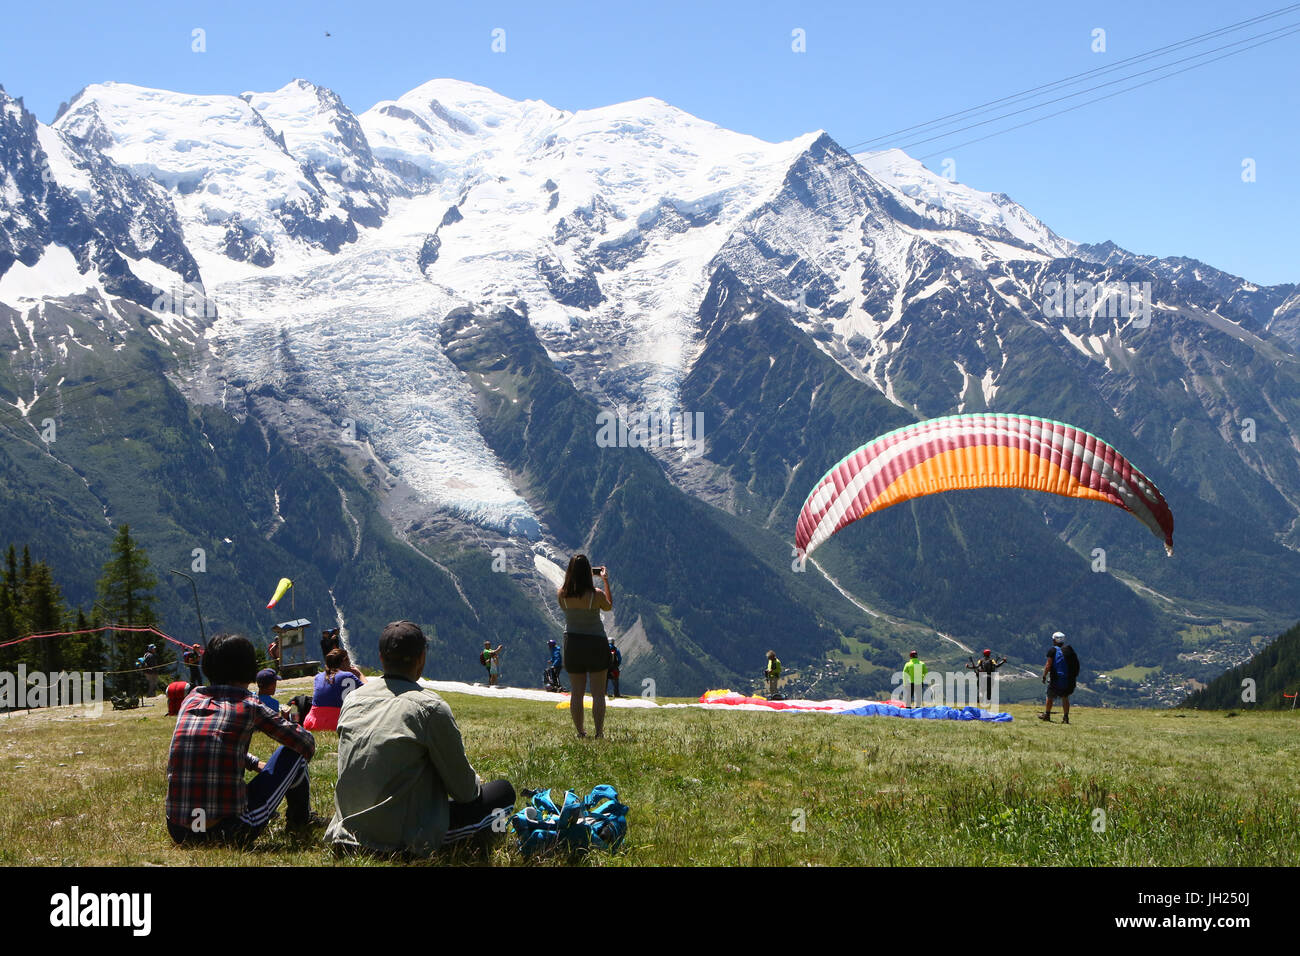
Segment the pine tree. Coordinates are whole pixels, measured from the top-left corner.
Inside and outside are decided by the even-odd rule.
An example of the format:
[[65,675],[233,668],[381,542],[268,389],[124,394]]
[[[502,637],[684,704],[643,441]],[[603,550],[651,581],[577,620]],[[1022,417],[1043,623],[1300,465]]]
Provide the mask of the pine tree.
[[[23,595],[24,623],[28,633],[38,634],[56,632],[64,628],[66,612],[60,589],[54,582],[51,570],[42,560],[29,567],[24,584]],[[54,673],[64,669],[64,649],[60,642],[64,638],[47,638],[35,643],[33,656],[41,669],[48,673]]]
[[11,606],[16,606],[19,599],[19,580],[15,547],[11,544],[8,549],[3,577],[3,588],[10,601]]
[[[29,633],[25,626],[27,616],[24,611],[22,578],[20,574],[15,547],[11,544],[8,548],[3,576],[0,580],[0,644],[12,641]],[[30,644],[18,644],[0,650],[0,670],[14,672],[20,664],[33,664]]]
[[130,536],[129,526],[124,524],[119,529],[112,546],[112,558],[104,565],[98,588],[100,602],[113,623],[131,626],[156,626],[153,591],[157,584],[156,578],[150,573],[148,557]]
[[[29,548],[25,548],[21,573],[15,547],[11,543],[0,569],[0,645],[34,633],[57,632],[69,627],[70,618],[59,587],[55,584],[53,569],[44,562],[32,562]],[[98,671],[104,669],[105,644],[99,635],[89,634],[27,642],[0,649],[0,671],[15,672],[19,664],[26,664],[28,669],[54,673],[61,671]],[[99,620],[89,621],[79,608],[72,630],[87,630],[99,625]]]
[[[93,633],[72,638],[77,649],[77,660],[72,666],[79,670],[93,672],[105,670],[105,650],[102,635]],[[74,627],[75,631],[88,631],[98,626],[98,621],[88,620],[83,610],[78,607]]]
[[[154,589],[158,583],[150,572],[147,555],[130,536],[129,526],[124,524],[119,529],[112,547],[112,558],[104,565],[102,575],[98,583],[99,602],[110,624],[139,627],[158,626],[154,610]],[[147,633],[131,632],[117,632],[115,643],[117,652],[113,657],[113,670],[123,672],[135,670],[137,660],[153,640]],[[143,676],[139,679],[130,683],[143,686]]]
[[[0,646],[18,638],[16,598],[8,585],[8,573],[0,583]],[[0,647],[0,671],[14,671],[17,660],[18,646]],[[14,552],[12,546],[9,550],[9,558],[13,560]]]
[[[113,663],[107,636],[112,632],[98,631],[90,636],[88,644],[87,662],[82,668],[94,671],[106,671],[112,669]],[[84,627],[91,629],[98,629],[106,624],[97,602],[92,608],[89,620]],[[78,615],[81,620],[83,615],[79,608]]]
[[[16,638],[34,633],[32,608],[30,604],[32,580],[34,572],[29,547],[23,546],[21,565],[17,561],[12,545],[7,560],[5,587],[11,596],[12,624]],[[10,662],[14,668],[24,664],[30,669],[41,669],[44,662],[43,649],[37,646],[37,642],[25,642],[12,647],[13,655]]]

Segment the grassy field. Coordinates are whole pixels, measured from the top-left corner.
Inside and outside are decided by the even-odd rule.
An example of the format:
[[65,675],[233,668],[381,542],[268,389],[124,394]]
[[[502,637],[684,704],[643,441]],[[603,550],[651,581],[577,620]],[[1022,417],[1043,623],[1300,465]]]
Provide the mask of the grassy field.
[[[1036,708],[1012,705],[1013,724],[997,724],[697,710],[611,710],[607,740],[575,740],[567,712],[546,703],[448,694],[476,768],[485,778],[506,776],[520,788],[615,786],[631,809],[626,847],[618,854],[592,854],[585,865],[622,866],[687,865],[886,865],[1279,866],[1300,859],[1300,802],[1295,799],[1300,750],[1296,713],[1156,711],[1074,708],[1071,726],[1034,720]],[[159,697],[148,708],[87,718],[74,707],[0,716],[0,864],[40,866],[101,865],[387,865],[367,857],[337,861],[319,839],[292,837],[277,820],[251,851],[173,847],[164,826],[165,760],[174,723]],[[321,732],[311,774],[314,810],[331,816],[338,738]],[[436,863],[520,864],[522,859],[508,837],[486,855],[459,855]],[[267,757],[271,741],[255,736],[253,751]],[[287,683],[279,688],[282,700],[299,691]]]
[[1136,683],[1141,681],[1159,670],[1158,666],[1145,667],[1135,664],[1130,664],[1123,667],[1114,669],[1108,672],[1108,677],[1130,681]]

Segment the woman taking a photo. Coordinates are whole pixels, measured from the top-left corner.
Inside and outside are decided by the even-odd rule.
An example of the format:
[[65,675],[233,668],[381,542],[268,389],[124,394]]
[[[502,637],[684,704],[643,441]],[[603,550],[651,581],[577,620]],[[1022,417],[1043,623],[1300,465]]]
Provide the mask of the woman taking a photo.
[[[563,645],[563,665],[570,677],[571,689],[570,712],[579,738],[585,738],[583,698],[586,687],[590,682],[595,738],[602,738],[606,700],[606,671],[609,665],[610,655],[600,612],[612,610],[612,590],[605,566],[592,568],[586,554],[576,554],[570,560],[563,585],[557,595],[559,604],[565,615],[566,623]],[[601,579],[604,589],[597,589],[592,573]]]

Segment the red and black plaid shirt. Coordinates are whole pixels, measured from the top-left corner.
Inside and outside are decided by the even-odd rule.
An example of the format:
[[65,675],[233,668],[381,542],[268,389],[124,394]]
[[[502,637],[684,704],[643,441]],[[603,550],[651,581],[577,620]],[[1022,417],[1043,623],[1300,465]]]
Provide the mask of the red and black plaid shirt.
[[207,827],[224,818],[241,814],[248,809],[244,770],[257,768],[258,759],[247,751],[254,731],[259,731],[310,759],[316,747],[312,733],[285,719],[244,688],[228,685],[216,685],[197,688],[182,702],[168,758],[168,793],[165,812],[169,823],[191,826],[195,809],[202,809]]

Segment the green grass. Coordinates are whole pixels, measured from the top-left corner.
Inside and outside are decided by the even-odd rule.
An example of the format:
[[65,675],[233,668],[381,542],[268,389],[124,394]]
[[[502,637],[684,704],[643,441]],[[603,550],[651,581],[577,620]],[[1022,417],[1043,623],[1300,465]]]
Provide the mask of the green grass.
[[1136,683],[1141,681],[1159,670],[1159,666],[1143,666],[1136,664],[1129,664],[1123,667],[1113,669],[1108,672],[1107,676],[1116,679],[1126,680]]
[[[615,786],[631,809],[626,847],[618,854],[592,854],[586,865],[1098,865],[1290,866],[1300,854],[1300,803],[1293,798],[1300,755],[1297,714],[1253,711],[1238,714],[1074,708],[1071,726],[1033,720],[1036,707],[1012,706],[1015,722],[1001,725],[824,715],[610,709],[607,740],[575,740],[568,713],[546,703],[448,694],[475,767],[485,777],[507,776],[520,788]],[[366,857],[337,861],[322,843],[288,834],[277,821],[250,851],[173,847],[162,820],[166,756],[173,723],[157,698],[151,708],[87,718],[70,709],[0,716],[0,865],[381,865]],[[338,738],[321,732],[311,771],[314,810],[331,815]],[[440,862],[510,865],[524,862],[508,838],[484,856],[461,854]],[[266,757],[271,741],[257,737],[253,750]]]

